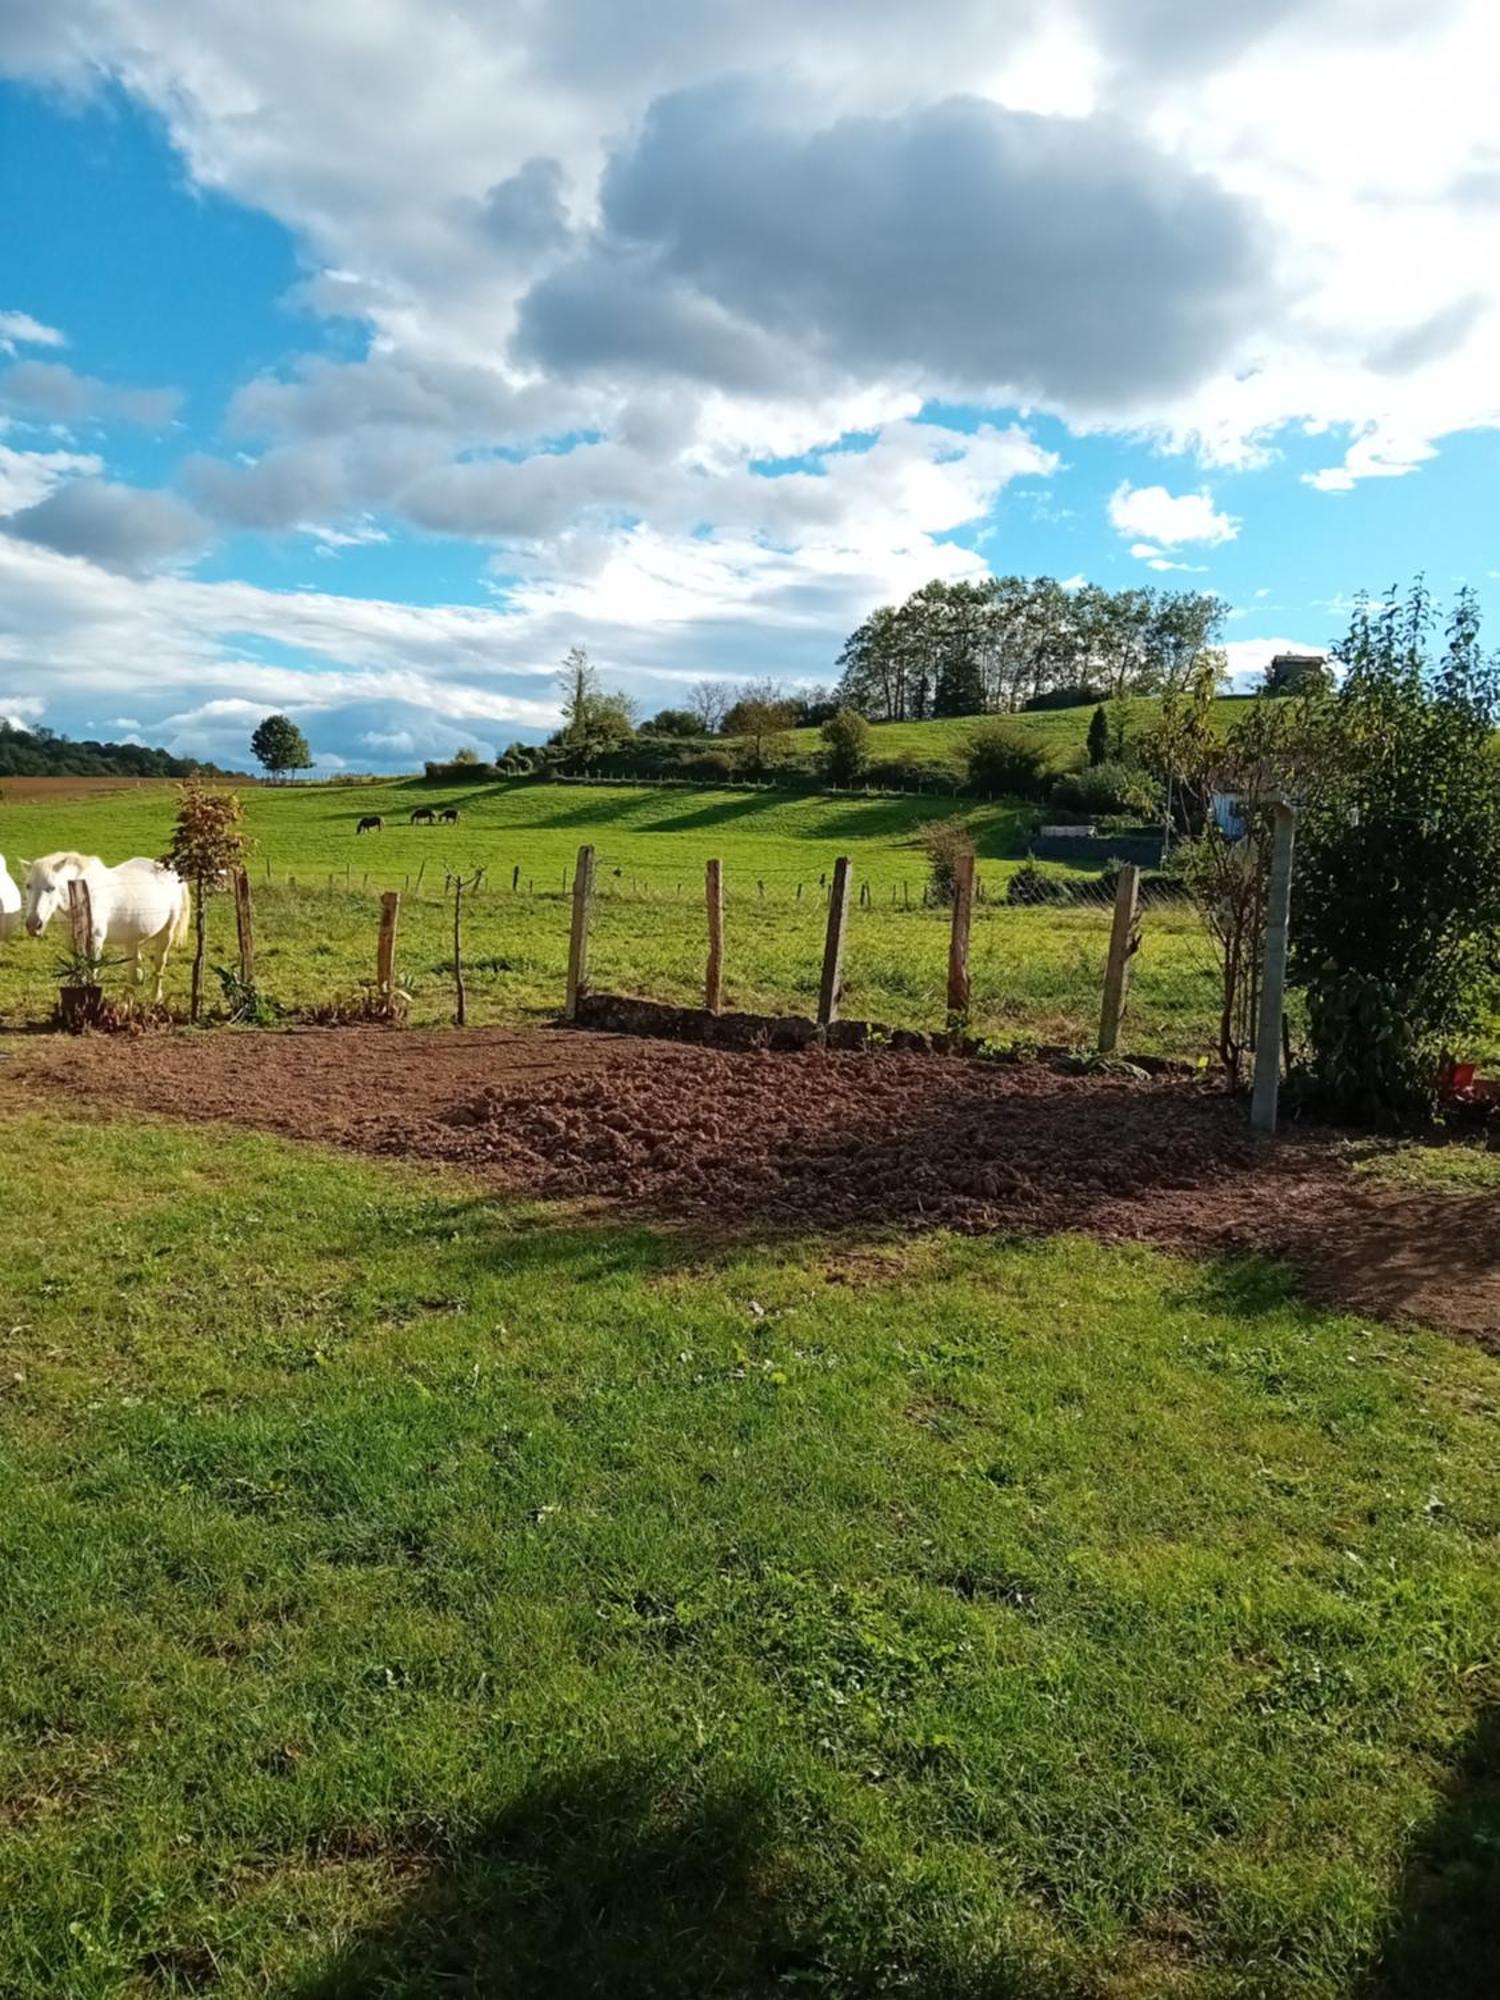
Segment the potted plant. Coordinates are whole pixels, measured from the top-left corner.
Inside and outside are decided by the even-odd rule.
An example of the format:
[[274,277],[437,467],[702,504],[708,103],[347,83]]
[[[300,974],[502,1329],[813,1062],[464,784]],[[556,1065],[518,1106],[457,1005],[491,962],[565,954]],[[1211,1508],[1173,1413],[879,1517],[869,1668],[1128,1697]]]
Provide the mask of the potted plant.
[[88,949],[75,946],[63,954],[56,966],[59,994],[57,1014],[58,1025],[67,1032],[79,1033],[89,1028],[105,1026],[107,1019],[107,1009],[100,974],[110,962]]

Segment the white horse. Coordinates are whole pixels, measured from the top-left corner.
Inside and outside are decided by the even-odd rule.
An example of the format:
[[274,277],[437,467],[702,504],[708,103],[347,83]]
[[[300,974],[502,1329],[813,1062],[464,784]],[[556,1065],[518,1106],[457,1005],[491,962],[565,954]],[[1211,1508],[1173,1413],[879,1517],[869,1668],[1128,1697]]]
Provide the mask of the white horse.
[[0,853],[0,943],[22,929],[22,898],[20,890],[8,871],[4,856]]
[[69,884],[78,880],[88,887],[91,916],[90,952],[102,959],[111,948],[129,960],[135,984],[144,982],[146,958],[153,964],[155,1001],[161,1002],[166,954],[186,935],[191,909],[188,885],[167,865],[138,856],[109,868],[97,857],[59,851],[27,865],[24,904],[25,928],[32,937],[41,936],[54,912],[69,909]]

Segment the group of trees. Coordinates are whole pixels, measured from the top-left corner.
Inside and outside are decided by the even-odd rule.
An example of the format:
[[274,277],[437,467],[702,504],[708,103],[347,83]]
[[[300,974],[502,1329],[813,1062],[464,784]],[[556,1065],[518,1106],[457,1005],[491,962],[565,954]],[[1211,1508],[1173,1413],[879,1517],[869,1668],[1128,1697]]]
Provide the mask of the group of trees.
[[897,606],[880,606],[848,637],[840,656],[840,700],[876,721],[918,721],[937,716],[997,713],[1032,706],[1072,705],[1105,696],[1157,692],[1180,681],[1193,664],[1215,648],[1228,609],[1210,593],[1134,588],[1111,592],[1091,583],[1070,591],[1052,578],[1005,577],[928,583]]
[[130,777],[187,779],[197,775],[224,776],[214,765],[174,755],[162,749],[136,744],[71,739],[42,727],[32,730],[21,729],[0,718],[0,777]]

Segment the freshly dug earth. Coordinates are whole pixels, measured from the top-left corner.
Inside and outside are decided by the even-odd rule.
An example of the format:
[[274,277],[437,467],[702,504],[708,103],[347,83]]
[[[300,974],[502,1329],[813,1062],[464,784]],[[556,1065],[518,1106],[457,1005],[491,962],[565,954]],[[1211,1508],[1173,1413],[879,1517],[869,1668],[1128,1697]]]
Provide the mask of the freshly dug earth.
[[553,1198],[602,1200],[723,1237],[889,1226],[1037,1233],[1066,1229],[1195,1249],[1251,1248],[1290,1259],[1318,1295],[1371,1313],[1416,1319],[1500,1347],[1500,1221],[1495,1200],[1367,1186],[1351,1174],[1331,1133],[1307,1132],[1268,1146],[1251,1138],[1241,1106],[1199,1083],[901,1055],[739,1053],[567,1031],[350,1029],[11,1040],[0,1073],[13,1089],[59,1092],[107,1106],[237,1122],[372,1152],[456,1163],[506,1191]]

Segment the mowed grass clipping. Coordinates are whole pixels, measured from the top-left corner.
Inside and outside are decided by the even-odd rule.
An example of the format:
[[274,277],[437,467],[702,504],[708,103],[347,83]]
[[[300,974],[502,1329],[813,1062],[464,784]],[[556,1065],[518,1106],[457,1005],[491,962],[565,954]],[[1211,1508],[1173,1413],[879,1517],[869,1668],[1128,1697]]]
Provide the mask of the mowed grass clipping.
[[[467,906],[468,1018],[476,1023],[519,1022],[555,1015],[562,1002],[570,909],[566,891],[581,843],[595,846],[598,890],[591,956],[593,983],[678,1003],[701,1002],[706,947],[705,860],[723,860],[727,912],[726,1005],[758,1011],[813,1011],[827,923],[823,888],[840,853],[853,858],[856,895],[845,956],[844,1013],[924,1029],[945,1022],[949,915],[921,905],[928,872],[921,829],[955,811],[953,800],[509,784],[468,789],[397,785],[246,789],[260,988],[286,1008],[306,1009],[353,996],[373,977],[380,891],[403,891],[397,972],[417,1023],[451,1019],[451,908],[442,895],[447,872],[486,867],[486,881]],[[988,806],[968,810],[987,900],[977,912],[971,958],[973,1026],[995,1038],[1087,1043],[1097,1031],[1112,906],[1093,869],[1072,872],[1088,900],[1070,908],[1007,908],[1004,888],[1025,849],[1021,808]],[[1218,1005],[1213,953],[1200,920],[1186,904],[1146,910],[1124,1046],[1196,1057],[1214,1046]],[[76,799],[0,803],[0,850],[12,858],[77,846],[111,861],[165,850],[175,797],[163,786]],[[15,1026],[47,1019],[55,1002],[54,968],[61,940],[16,941],[0,955],[0,1023]],[[210,901],[211,962],[235,962],[234,916],[229,898]],[[410,826],[412,809],[452,804],[463,813],[458,828]],[[168,973],[168,1004],[185,1006],[188,959],[179,954]],[[382,833],[356,836],[356,822],[368,812],[386,817]]]
[[712,1995],[1353,1996],[1378,1964],[1388,1992],[1468,1996],[1497,1941],[1493,1713],[1500,1606],[1497,1372],[1479,1352],[1309,1309],[1257,1265],[1185,1265],[1139,1249],[947,1239],[754,1250],[703,1262],[683,1240],[498,1206],[467,1187],[252,1136],[11,1112],[0,1163],[9,1263],[0,1386],[0,1988],[16,1996]]

